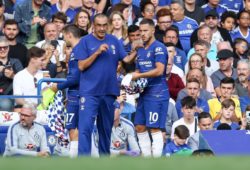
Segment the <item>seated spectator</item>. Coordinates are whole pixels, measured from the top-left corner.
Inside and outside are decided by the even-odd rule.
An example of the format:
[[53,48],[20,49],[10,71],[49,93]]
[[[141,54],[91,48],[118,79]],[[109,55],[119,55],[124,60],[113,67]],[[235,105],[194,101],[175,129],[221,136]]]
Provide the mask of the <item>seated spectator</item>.
[[198,125],[200,129],[200,131],[196,132],[194,135],[190,136],[187,143],[191,148],[193,151],[198,150],[211,149],[207,143],[206,143],[204,138],[201,134],[201,131],[206,130],[212,130],[213,128],[213,123],[211,115],[207,112],[201,112],[198,116]]
[[191,155],[192,152],[190,147],[186,144],[187,139],[189,136],[189,129],[184,125],[178,125],[174,130],[174,136],[173,140],[169,143],[167,143],[163,151],[163,155],[168,157],[174,154],[185,154],[185,156],[188,152]]
[[[20,71],[14,76],[13,83],[13,95],[37,95],[37,89],[38,81],[43,78],[43,73],[41,70],[43,66],[46,57],[45,56],[45,50],[41,49],[37,47],[33,47],[28,50],[28,66],[21,71]],[[16,100],[17,105],[22,105],[27,102],[33,103],[37,103],[37,99],[31,98],[21,98]]]
[[74,19],[74,24],[79,28],[84,31],[82,31],[82,35],[83,37],[86,33],[90,33],[92,32],[91,21],[90,16],[88,12],[89,11],[87,11],[83,9],[81,9],[76,15]]
[[[4,36],[0,36],[0,95],[12,95],[13,93],[13,79],[16,74],[23,69],[21,62],[17,59],[8,57],[9,49],[9,45],[7,40]],[[12,111],[13,105],[14,104],[12,99],[8,99],[0,98],[1,108],[1,110],[8,111]],[[2,104],[5,103],[4,105]]]
[[250,64],[249,60],[243,59],[241,60],[239,60],[237,66],[237,74],[238,76],[236,80],[235,81],[235,94],[240,97],[243,96],[247,96],[248,94],[248,79],[250,75]]
[[250,77],[249,75],[248,79],[247,94],[244,96],[242,96],[239,98],[240,102],[241,111],[244,112],[245,112],[248,105],[250,105]]
[[57,59],[55,54],[54,54],[51,56],[50,61],[55,64],[60,65],[60,62],[63,62],[65,59],[64,49],[65,47],[65,42],[62,40],[58,40],[59,33],[57,29],[57,26],[53,23],[47,23],[44,28],[44,33],[45,39],[41,41],[36,43],[36,46],[40,48],[43,48],[46,44],[50,43],[54,48],[53,51],[57,51],[57,52],[59,55]]
[[205,14],[203,10],[200,6],[196,5],[196,1],[200,1],[199,0],[195,0],[187,1],[189,0],[184,0],[184,2],[185,16],[189,17],[197,21],[198,24],[201,25],[204,23]]
[[209,92],[212,96],[212,97],[216,97],[216,96],[213,85],[211,78],[204,73],[204,69],[203,72],[201,69],[195,68],[193,69],[191,69],[187,74],[185,78],[186,79],[183,79],[184,84],[186,84],[186,80],[190,79],[191,78],[196,78],[200,83],[201,89],[204,89]]
[[24,104],[20,112],[20,121],[19,121],[11,126],[8,130],[6,146],[4,154],[4,156],[27,156],[48,157],[50,153],[50,152],[47,141],[45,128],[41,125],[35,122],[34,121],[36,117],[37,111],[34,104],[28,103],[24,103]]
[[250,21],[249,22],[250,17],[250,13],[247,11],[244,10],[240,11],[237,15],[237,19],[238,27],[231,32],[231,36],[233,41],[235,41],[236,38],[241,38],[245,39],[249,44],[250,42],[250,31],[249,27]]
[[197,108],[195,99],[190,96],[185,96],[181,101],[181,110],[183,114],[183,117],[173,123],[171,135],[171,139],[174,139],[174,130],[177,126],[181,125],[185,125],[189,130],[190,135],[192,135],[198,131],[199,129],[197,120],[194,116]]
[[179,58],[177,59],[181,59],[178,57],[182,57],[180,56],[177,57],[176,54],[177,54],[176,51],[175,47],[173,43],[166,43],[166,45],[165,43],[168,54],[168,58],[172,60],[171,62],[173,62],[172,66],[171,73],[174,73],[180,76],[181,77],[185,76],[184,75],[184,70],[182,69],[182,65],[183,65],[181,60],[179,61],[175,59]]
[[194,30],[198,28],[198,23],[194,20],[184,15],[184,6],[183,1],[173,0],[171,2],[171,7],[170,5],[172,16],[173,14],[173,25],[177,26],[179,30],[179,38],[184,51],[187,53],[190,49],[191,46],[190,41],[191,36]]
[[229,49],[225,49],[220,51],[219,50],[217,57],[219,61],[219,66],[220,68],[215,72],[211,75],[211,77],[215,90],[217,97],[220,97],[221,95],[220,86],[220,82],[223,78],[228,77],[232,77],[235,81],[237,77],[237,70],[232,68],[233,62],[233,55],[232,51],[228,50]]
[[218,120],[214,122],[214,128],[217,129],[219,125],[223,123],[227,123],[231,128],[232,130],[236,130],[240,129],[239,123],[232,121],[236,119],[232,117],[236,117],[235,112],[235,104],[233,100],[231,99],[225,99],[221,104],[221,110],[219,116],[218,115],[219,119]]
[[132,122],[120,116],[121,113],[124,108],[123,102],[126,101],[126,93],[124,96],[123,92],[125,91],[121,91],[121,94],[117,99],[115,103],[115,110],[114,123],[112,128],[111,139],[111,144],[110,149],[111,155],[120,155],[135,156],[139,156],[140,154],[140,150],[139,146],[137,142],[134,126]]
[[138,21],[136,22],[134,22],[134,24],[139,26],[140,22],[145,18],[146,19],[150,19],[154,21],[154,22],[156,26],[157,21],[153,18],[155,18],[155,9],[154,4],[150,1],[141,1],[140,5],[141,13],[142,17],[138,18]]
[[163,38],[165,34],[165,32],[170,26],[171,28],[172,22],[172,15],[169,9],[163,8],[161,9],[156,13],[157,25],[155,29],[155,37],[158,41],[163,42]]
[[169,89],[170,97],[176,101],[177,97],[178,94],[180,90],[181,90],[186,87],[185,86],[182,81],[182,80],[179,76],[178,74],[172,73],[173,61],[174,60],[170,57],[169,56],[168,61],[166,72],[166,78],[168,85]]
[[59,1],[55,4],[51,5],[51,11],[50,9],[51,16],[52,16],[59,12],[64,13],[66,15],[67,19],[66,21],[69,23],[73,23],[73,21],[75,17],[75,16],[79,10],[78,8],[74,8],[70,5],[69,1],[65,0],[57,0]]
[[14,16],[14,18],[18,24],[19,30],[20,28],[19,38],[20,42],[25,44],[27,48],[30,48],[34,46],[36,42],[41,41],[43,38],[43,34],[42,30],[44,26],[51,18],[50,11],[50,7],[45,4],[45,1],[29,0],[31,1],[25,1],[16,6]]
[[222,6],[219,2],[221,1],[215,0],[217,1],[212,0],[208,0],[208,2],[202,6],[202,8],[206,14],[208,12],[211,10],[215,10],[218,14],[218,18],[220,18],[222,14],[226,11],[228,11],[228,8],[224,6]]
[[63,35],[62,30],[65,25],[66,25],[67,21],[67,17],[64,13],[60,12],[57,13],[52,16],[52,23],[53,23],[57,26],[57,30],[59,34],[58,37],[59,40],[63,40]]
[[[209,53],[208,54],[210,47],[210,43],[204,40],[197,40],[194,44],[194,52],[201,55],[202,57],[203,62],[203,66],[205,69],[205,71],[206,75],[210,77],[212,74],[214,72],[219,69],[219,65],[218,61],[209,59],[208,57]],[[188,70],[188,64],[189,62],[187,62],[185,66],[185,71],[187,74]],[[188,60],[190,61],[190,59]]]
[[234,47],[233,45],[234,52],[234,56],[233,67],[236,68],[237,66],[238,61],[242,59],[247,59],[247,57],[246,53],[248,49],[248,43],[245,39],[241,38],[236,38],[234,42]]
[[221,17],[220,24],[222,28],[226,29],[229,33],[234,30],[236,25],[237,21],[236,22],[237,18],[236,13],[232,11],[227,11],[223,13]]
[[26,46],[25,46],[21,43],[17,42],[17,37],[19,33],[19,29],[16,21],[12,19],[10,20],[6,20],[3,27],[3,31],[4,35],[6,38],[9,44],[9,50],[8,57],[11,58],[15,58],[20,60],[22,64],[23,67],[26,67],[28,63],[27,58],[27,50]]
[[211,116],[212,116],[213,120],[217,120],[219,119],[219,115],[221,108],[221,104],[224,100],[228,99],[232,99],[234,101],[235,105],[235,112],[237,119],[236,121],[239,121],[242,117],[242,116],[239,99],[234,97],[233,95],[233,91],[235,86],[234,82],[235,83],[234,79],[230,77],[225,77],[225,78],[221,80],[220,85],[221,96],[217,98],[215,98],[208,100],[209,107]]
[[[191,98],[195,99],[196,103],[195,116],[196,116],[200,115],[198,114],[204,111],[207,112],[209,112],[209,107],[207,101],[198,97],[198,96],[200,92],[200,82],[195,78],[191,78],[187,80],[186,88],[185,88],[187,91],[187,95],[193,97]],[[182,104],[181,103],[183,99],[179,100],[177,100],[176,104],[176,108],[178,115],[179,118],[183,117],[182,106],[181,108]]]

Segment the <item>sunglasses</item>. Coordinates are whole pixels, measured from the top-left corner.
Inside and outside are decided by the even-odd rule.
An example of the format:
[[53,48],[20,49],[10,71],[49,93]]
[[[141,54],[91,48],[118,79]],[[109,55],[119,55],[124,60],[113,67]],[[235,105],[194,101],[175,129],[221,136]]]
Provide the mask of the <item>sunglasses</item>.
[[0,46],[0,50],[2,51],[3,49],[4,51],[8,49],[10,47],[8,46]]

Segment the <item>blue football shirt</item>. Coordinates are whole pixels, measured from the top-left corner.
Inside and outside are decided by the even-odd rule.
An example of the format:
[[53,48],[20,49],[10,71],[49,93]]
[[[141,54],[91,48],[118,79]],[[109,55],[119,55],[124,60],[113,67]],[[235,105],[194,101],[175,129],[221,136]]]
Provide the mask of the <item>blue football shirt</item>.
[[97,51],[99,47],[103,44],[107,44],[109,48],[106,52],[101,53],[92,64],[85,70],[81,72],[80,81],[80,95],[91,95],[95,96],[108,95],[114,95],[119,96],[119,90],[117,80],[116,70],[118,65],[118,61],[123,59],[127,54],[124,49],[124,48],[117,38],[110,34],[106,34],[105,38],[102,40],[97,39],[93,34],[89,34],[81,39],[79,43],[79,48],[74,52],[76,59],[80,60],[84,60],[90,57],[93,53]]
[[[167,55],[166,47],[160,42],[156,40],[146,49],[144,48],[139,48],[137,54],[136,68],[142,73],[147,72],[156,68],[156,63],[159,62],[165,65],[166,66],[168,58],[168,53]],[[150,100],[156,100],[169,99],[169,94],[168,87],[166,81],[166,74],[164,71],[164,74],[160,76],[152,78],[148,78],[148,85],[144,90],[144,91],[141,95]]]

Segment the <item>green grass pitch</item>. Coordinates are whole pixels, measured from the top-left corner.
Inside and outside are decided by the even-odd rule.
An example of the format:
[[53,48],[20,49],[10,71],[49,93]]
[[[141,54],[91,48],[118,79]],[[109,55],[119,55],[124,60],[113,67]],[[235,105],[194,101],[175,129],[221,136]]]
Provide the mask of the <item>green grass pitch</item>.
[[150,158],[130,158],[126,157],[114,158],[79,158],[75,159],[54,157],[52,158],[24,158],[0,158],[0,170],[15,170],[13,169],[22,170],[196,170],[194,169],[201,170],[250,170],[250,157],[182,157],[160,158],[156,159]]

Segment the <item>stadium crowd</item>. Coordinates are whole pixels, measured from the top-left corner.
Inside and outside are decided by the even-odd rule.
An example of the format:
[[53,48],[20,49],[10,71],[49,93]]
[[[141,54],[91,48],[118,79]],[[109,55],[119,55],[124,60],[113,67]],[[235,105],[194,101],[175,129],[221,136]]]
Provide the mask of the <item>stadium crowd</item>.
[[211,150],[208,145],[201,145],[202,136],[200,132],[204,130],[250,130],[250,0],[114,0],[0,0],[0,95],[37,95],[38,81],[44,78],[64,78],[65,82],[57,83],[42,83],[43,95],[42,104],[38,106],[38,100],[34,98],[0,98],[0,111],[19,112],[20,120],[9,127],[5,152],[3,156],[25,155],[47,157],[51,154],[46,144],[46,137],[43,125],[36,123],[37,110],[45,109],[47,114],[54,109],[50,109],[45,105],[53,104],[53,98],[59,91],[63,91],[65,96],[65,114],[61,120],[65,122],[61,127],[67,130],[67,140],[57,135],[57,155],[74,157],[81,156],[119,155],[153,157],[170,156],[174,154],[185,155],[190,155],[200,150]]

